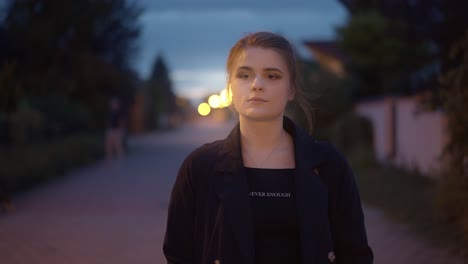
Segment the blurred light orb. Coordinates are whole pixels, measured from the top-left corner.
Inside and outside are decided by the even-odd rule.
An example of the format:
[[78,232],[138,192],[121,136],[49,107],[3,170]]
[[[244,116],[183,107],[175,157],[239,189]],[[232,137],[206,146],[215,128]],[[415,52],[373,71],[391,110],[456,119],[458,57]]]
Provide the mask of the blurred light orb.
[[228,93],[227,89],[223,89],[220,93],[221,103],[221,107],[227,107],[231,104],[232,100],[232,95]]
[[212,109],[213,108],[219,108],[221,105],[221,97],[219,95],[215,94],[209,97],[208,102]]
[[200,105],[199,103],[198,109],[198,113],[202,116],[206,116],[211,112],[211,108],[209,104],[205,103],[201,103]]

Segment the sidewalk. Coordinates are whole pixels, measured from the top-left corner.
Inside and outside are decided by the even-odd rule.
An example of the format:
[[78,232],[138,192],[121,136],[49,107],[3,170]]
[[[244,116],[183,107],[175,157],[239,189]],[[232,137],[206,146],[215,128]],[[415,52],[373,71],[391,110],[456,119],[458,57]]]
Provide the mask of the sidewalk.
[[[134,151],[122,160],[110,163],[100,162],[92,166],[75,171],[61,179],[13,198],[18,211],[8,215],[0,215],[0,264],[7,264],[125,264],[166,263],[162,253],[162,246],[169,195],[177,170],[185,156],[194,148],[206,142],[225,137],[231,128],[231,124],[227,126],[187,126],[175,132],[149,134],[139,138],[133,138],[130,142]],[[445,252],[429,247],[425,243],[408,233],[404,226],[389,221],[379,209],[365,207],[364,210],[369,240],[375,254],[375,264],[463,264]]]
[[365,207],[364,211],[369,243],[375,253],[374,264],[461,264],[465,263],[445,250],[434,248],[428,245],[428,244],[412,235],[404,225],[392,222],[386,217],[382,211],[376,208]]

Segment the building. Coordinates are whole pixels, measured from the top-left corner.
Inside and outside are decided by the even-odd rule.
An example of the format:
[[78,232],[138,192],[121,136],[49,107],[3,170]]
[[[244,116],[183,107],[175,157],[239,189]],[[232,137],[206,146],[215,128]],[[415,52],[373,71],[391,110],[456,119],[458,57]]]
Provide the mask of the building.
[[336,42],[330,41],[307,41],[303,43],[308,49],[311,53],[315,60],[325,69],[335,74],[342,79],[346,77],[345,65],[346,57],[342,50],[337,46]]

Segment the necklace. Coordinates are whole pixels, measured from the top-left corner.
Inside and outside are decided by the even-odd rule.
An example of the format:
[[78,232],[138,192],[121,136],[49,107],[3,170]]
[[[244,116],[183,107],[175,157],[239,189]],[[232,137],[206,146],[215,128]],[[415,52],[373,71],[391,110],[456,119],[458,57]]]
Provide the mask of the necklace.
[[272,154],[281,144],[281,138],[276,145],[268,154],[261,162],[257,162],[250,153],[247,148],[245,148],[245,152],[254,163],[256,167],[261,167],[261,166]]

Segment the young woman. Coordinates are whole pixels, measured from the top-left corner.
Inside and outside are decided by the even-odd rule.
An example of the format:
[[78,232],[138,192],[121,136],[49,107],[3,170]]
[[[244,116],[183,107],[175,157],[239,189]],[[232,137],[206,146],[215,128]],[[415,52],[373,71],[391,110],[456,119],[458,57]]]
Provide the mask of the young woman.
[[226,139],[207,144],[193,151],[182,164],[172,191],[163,250],[168,262],[176,264],[201,263],[230,264],[319,263],[369,264],[373,262],[373,254],[368,244],[359,194],[351,171],[344,157],[333,146],[315,140],[284,115],[287,102],[303,100],[297,82],[296,59],[291,45],[284,37],[268,32],[257,32],[246,36],[238,41],[231,50],[227,61],[228,85],[232,93],[234,106],[239,116],[239,122]]

